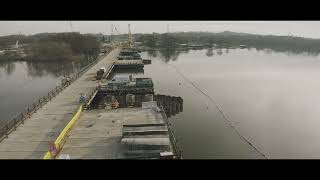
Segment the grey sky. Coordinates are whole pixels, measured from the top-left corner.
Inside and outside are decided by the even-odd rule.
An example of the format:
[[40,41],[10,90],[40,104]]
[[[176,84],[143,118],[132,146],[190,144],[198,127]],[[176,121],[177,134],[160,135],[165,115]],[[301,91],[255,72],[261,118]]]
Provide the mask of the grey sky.
[[[120,33],[126,33],[128,30],[128,24],[131,24],[131,29],[132,33],[148,33],[157,32],[162,33],[167,31],[167,23],[169,26],[169,32],[184,31],[198,31],[219,32],[229,30],[229,31],[253,33],[260,34],[287,35],[291,35],[316,38],[320,38],[320,21],[72,21],[73,30],[83,33],[97,33],[110,34],[110,28],[112,24],[118,25]],[[71,21],[0,21],[0,36],[20,33],[25,34],[34,34],[44,32],[60,32],[71,31],[69,23]]]

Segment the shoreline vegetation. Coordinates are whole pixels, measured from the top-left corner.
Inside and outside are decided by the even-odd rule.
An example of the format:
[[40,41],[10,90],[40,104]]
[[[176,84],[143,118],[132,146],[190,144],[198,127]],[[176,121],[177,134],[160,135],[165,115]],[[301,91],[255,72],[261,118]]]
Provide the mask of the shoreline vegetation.
[[134,37],[142,46],[147,47],[146,49],[180,49],[184,50],[189,49],[207,49],[211,48],[220,49],[224,48],[228,49],[239,48],[248,48],[246,49],[255,48],[258,50],[272,50],[276,52],[285,52],[295,54],[305,53],[309,55],[318,55],[320,52],[320,39],[304,38],[303,37],[287,36],[261,35],[244,33],[240,33],[228,31],[225,31],[220,33],[200,32],[180,32],[157,34],[159,33],[147,34],[135,34]]
[[[261,50],[266,51],[271,50],[275,52],[283,52],[295,54],[319,55],[320,51],[320,39],[316,39],[290,36],[256,35],[257,34],[240,33],[228,31],[218,33],[202,32],[184,32],[141,34],[132,34],[138,48],[147,51],[158,50],[165,51],[165,54],[171,54],[176,57],[177,51],[181,51],[193,49],[215,49],[219,50],[224,49],[244,48],[249,49],[254,48],[259,51]],[[95,60],[101,52],[103,43],[110,43],[110,36],[106,36],[101,34],[81,34],[77,32],[64,32],[62,33],[43,33],[32,35],[13,35],[0,37],[0,61],[36,61],[47,62],[58,61],[65,62],[89,60]],[[112,41],[127,41],[128,35],[126,34],[112,35]],[[18,39],[19,44],[19,48],[14,47]]]
[[[97,58],[100,52],[101,47],[101,43],[99,39],[96,35],[90,34],[82,34],[73,32],[71,33],[43,33],[29,36],[23,35],[18,35],[4,36],[0,37],[0,61],[39,61],[46,62],[57,61],[61,61],[92,60]],[[18,40],[18,48],[14,47],[16,43]]]

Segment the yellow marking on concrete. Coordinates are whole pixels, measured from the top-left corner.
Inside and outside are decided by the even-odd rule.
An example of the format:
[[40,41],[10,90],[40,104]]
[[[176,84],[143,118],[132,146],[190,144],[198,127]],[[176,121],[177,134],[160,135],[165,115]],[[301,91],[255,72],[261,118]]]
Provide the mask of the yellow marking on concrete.
[[[77,112],[71,120],[63,130],[58,137],[54,143],[55,148],[57,151],[58,153],[62,148],[63,144],[65,143],[66,139],[68,136],[71,129],[75,122],[79,117],[82,111],[82,105],[81,105],[78,110]],[[51,151],[48,151],[44,157],[43,159],[54,159],[57,154],[53,155]]]

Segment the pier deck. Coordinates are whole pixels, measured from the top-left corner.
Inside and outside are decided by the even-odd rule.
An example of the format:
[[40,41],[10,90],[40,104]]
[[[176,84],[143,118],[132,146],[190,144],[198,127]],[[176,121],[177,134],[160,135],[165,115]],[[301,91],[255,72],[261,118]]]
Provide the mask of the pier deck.
[[[71,134],[66,141],[59,155],[68,155],[72,159],[117,159],[130,158],[126,149],[121,143],[122,135],[122,126],[126,124],[163,124],[164,122],[163,118],[160,112],[157,112],[150,108],[122,108],[118,109],[113,109],[109,110],[101,109],[97,109],[83,112],[82,114],[71,131]],[[156,137],[169,141],[168,135],[164,135],[161,137]]]
[[0,159],[42,159],[45,154],[49,149],[50,143],[55,140],[66,125],[71,119],[77,111],[79,106],[79,99],[80,93],[88,94],[93,91],[97,84],[94,77],[96,73],[101,67],[105,67],[107,70],[111,67],[119,53],[119,49],[115,49],[91,68],[53,99],[46,104],[22,124],[5,139],[0,144]]

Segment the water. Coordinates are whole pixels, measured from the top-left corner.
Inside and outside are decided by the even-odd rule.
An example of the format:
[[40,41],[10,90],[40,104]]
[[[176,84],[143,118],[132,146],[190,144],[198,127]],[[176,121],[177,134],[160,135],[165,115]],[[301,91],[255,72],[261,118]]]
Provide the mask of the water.
[[[236,132],[222,116],[210,99],[203,94],[207,94],[221,109],[237,130],[261,152],[270,158],[320,158],[320,134],[318,130],[320,126],[320,114],[318,110],[320,105],[320,57],[301,54],[278,53],[270,51],[258,51],[254,49],[222,49],[222,51],[213,50],[212,54],[205,50],[192,50],[188,52],[166,51],[141,53],[144,58],[153,60],[151,65],[146,65],[144,69],[144,76],[153,78],[156,93],[173,96],[180,96],[184,99],[183,112],[169,118],[174,128],[184,158],[264,158],[252,147],[242,138]],[[59,83],[63,72],[71,71],[73,65],[49,64],[44,63],[31,66],[24,62],[18,62],[10,64],[4,63],[0,65],[0,109],[1,120],[5,120],[31,103],[36,98],[45,94]]]
[[[71,74],[78,65],[76,62],[76,66],[71,63],[51,62],[0,62],[0,126],[4,124],[7,121],[11,119],[20,112],[25,110],[25,108],[31,105],[41,97],[42,97],[55,88],[59,84],[61,83],[62,77],[66,74]],[[82,67],[84,64],[78,64]]]
[[223,49],[222,52],[214,51],[212,56],[205,50],[182,53],[172,52],[166,53],[152,52],[142,54],[146,58],[153,59],[152,65],[145,66],[145,75],[153,77],[156,93],[180,96],[184,99],[184,111],[171,119],[176,129],[176,133],[180,138],[180,144],[183,150],[183,155],[188,158],[250,158],[263,157],[258,154],[242,139],[235,132],[222,117],[215,106],[206,96],[202,94],[186,80],[177,73],[176,68],[185,76],[215,101],[236,128],[245,137],[259,150],[269,158],[320,158],[320,134],[318,130],[320,126],[320,115],[319,111],[320,103],[320,60],[318,56],[294,55],[286,53],[277,53],[270,51],[262,51],[242,49]]

